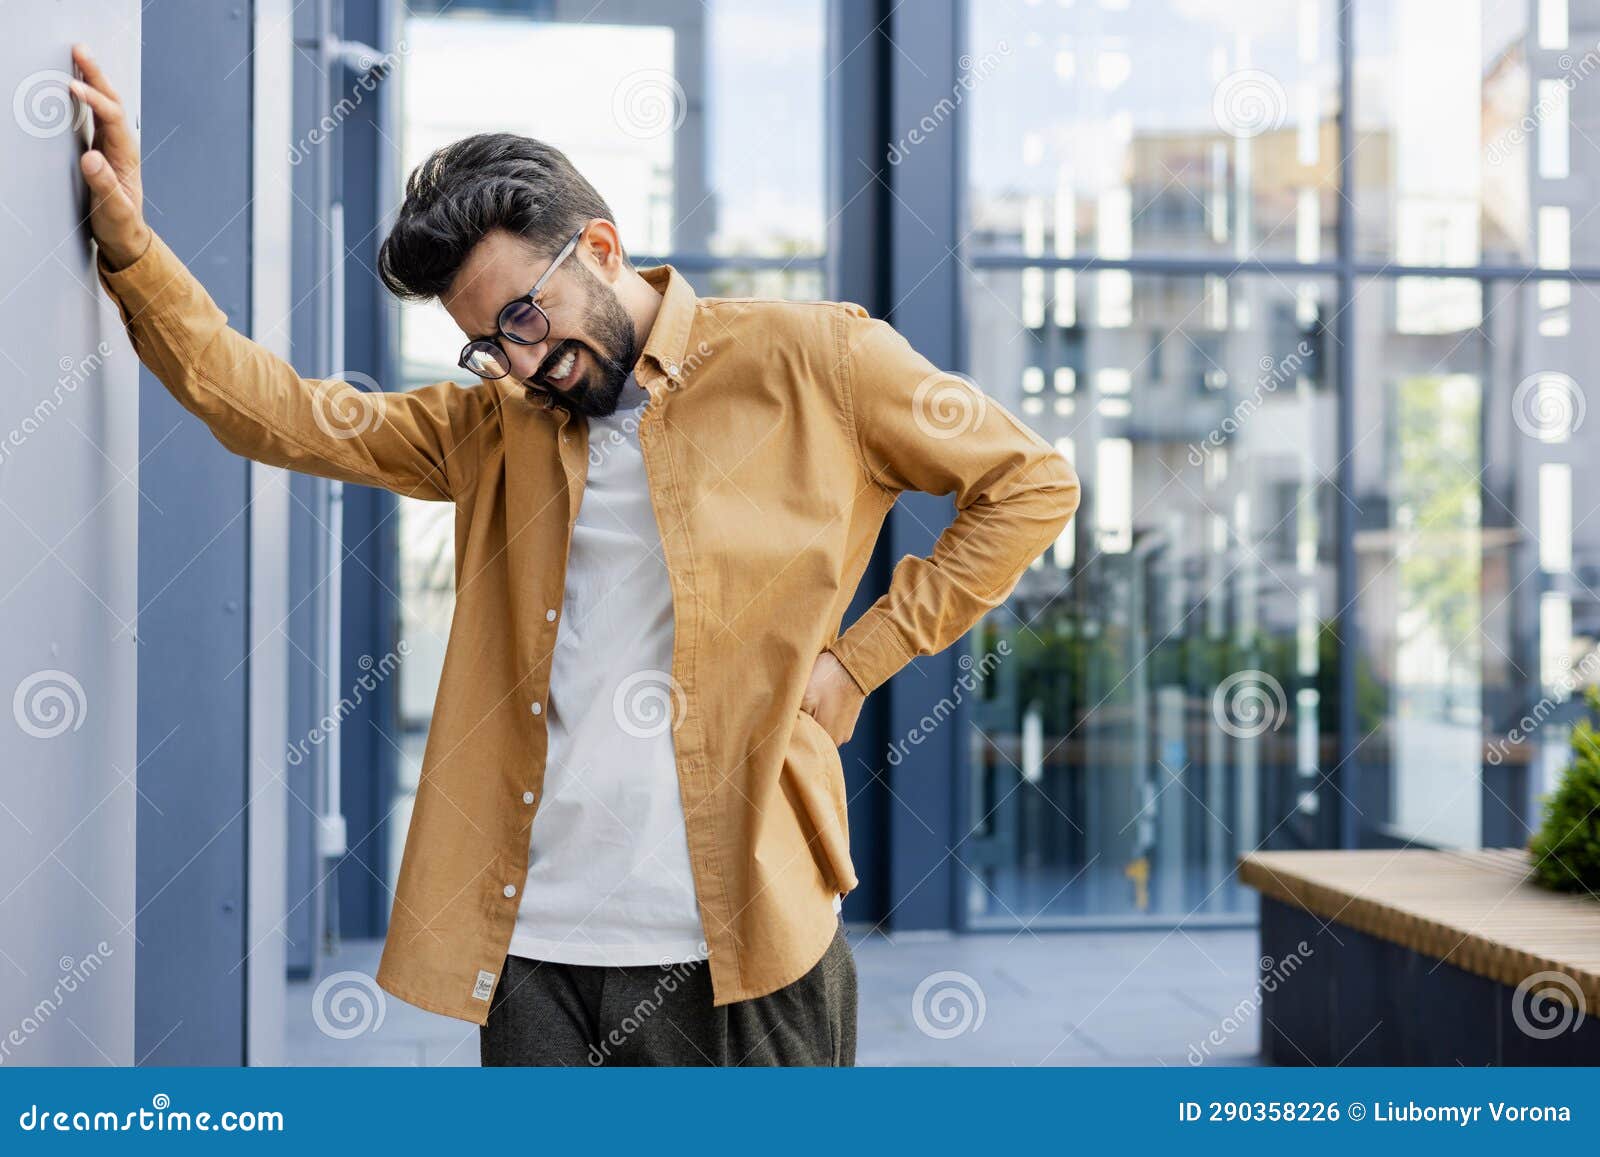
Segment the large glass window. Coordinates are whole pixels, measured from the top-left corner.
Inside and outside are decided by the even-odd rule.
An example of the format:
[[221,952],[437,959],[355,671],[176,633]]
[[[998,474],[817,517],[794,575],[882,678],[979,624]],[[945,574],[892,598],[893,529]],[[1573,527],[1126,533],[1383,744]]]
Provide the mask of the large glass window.
[[969,295],[973,377],[1076,462],[1085,496],[1073,529],[1026,574],[1009,601],[970,640],[973,667],[987,676],[969,745],[966,916],[974,925],[1066,917],[1168,917],[1239,911],[1248,901],[1229,884],[1236,855],[1259,846],[1301,846],[1317,842],[1325,772],[1334,761],[1328,619],[1336,611],[1332,471],[1337,455],[1330,318],[1336,297],[1331,279],[1093,272],[1056,280],[1041,310],[1031,304],[1028,272],[980,272]]
[[1228,886],[1234,855],[1261,846],[1519,844],[1564,761],[1577,688],[1600,675],[1600,528],[1595,521],[1596,428],[1583,420],[1600,287],[1569,272],[1600,267],[1600,239],[1585,175],[1600,159],[1600,4],[1592,0],[1403,0],[1034,4],[1021,0],[967,6],[966,338],[971,376],[1055,441],[1077,465],[1085,495],[1075,525],[970,640],[987,676],[968,743],[962,844],[969,924],[1168,919],[1229,913],[1248,904]]
[[1483,719],[1484,518],[1483,495],[1486,356],[1478,324],[1482,314],[1481,286],[1474,281],[1404,278],[1362,283],[1355,307],[1359,330],[1367,337],[1355,350],[1359,440],[1355,449],[1358,485],[1354,500],[1362,515],[1355,541],[1361,649],[1358,668],[1363,686],[1360,808],[1371,825],[1391,836],[1467,846],[1478,844],[1482,823],[1480,777]]
[[1331,252],[1337,227],[1338,81],[1335,5],[1329,0],[1241,0],[1225,4],[1156,0],[1122,3],[1043,4],[1026,0],[984,0],[970,4],[969,45],[962,64],[971,93],[970,169],[972,241],[985,250],[1057,255],[1092,254],[1112,259],[1159,252],[1318,261]]
[[1553,309],[1540,281],[1401,278],[1360,282],[1354,309],[1362,339],[1354,355],[1356,558],[1359,702],[1357,767],[1363,828],[1376,838],[1458,846],[1505,842],[1554,782],[1566,756],[1566,729],[1575,690],[1600,674],[1600,595],[1600,524],[1593,520],[1596,460],[1581,381],[1600,321],[1600,302],[1592,286],[1580,285]]
[[1589,0],[1387,0],[1358,4],[1354,47],[1356,219],[1362,258],[1413,265],[1531,264],[1549,268],[1600,265],[1600,220],[1594,219],[1590,178],[1600,173],[1600,153],[1593,142],[1600,123],[1600,87],[1589,79],[1600,70],[1600,6]]

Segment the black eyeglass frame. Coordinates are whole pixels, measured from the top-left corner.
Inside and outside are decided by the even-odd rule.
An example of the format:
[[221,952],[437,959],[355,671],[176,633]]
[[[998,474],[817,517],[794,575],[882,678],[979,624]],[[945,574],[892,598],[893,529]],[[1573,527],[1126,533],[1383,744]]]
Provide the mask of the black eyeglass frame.
[[[497,337],[486,339],[471,339],[464,345],[458,358],[458,367],[487,380],[497,380],[510,374],[510,358],[497,339],[503,338],[519,345],[536,345],[548,337],[551,325],[548,315],[534,299],[542,290],[559,267],[575,250],[587,228],[587,224],[576,231],[526,294],[505,304],[499,312],[496,324]],[[538,338],[527,339],[507,330],[507,313],[522,306],[530,307],[544,322],[544,329]],[[468,361],[475,350],[482,350],[497,364],[504,364],[506,368],[501,373],[489,375],[473,368]]]

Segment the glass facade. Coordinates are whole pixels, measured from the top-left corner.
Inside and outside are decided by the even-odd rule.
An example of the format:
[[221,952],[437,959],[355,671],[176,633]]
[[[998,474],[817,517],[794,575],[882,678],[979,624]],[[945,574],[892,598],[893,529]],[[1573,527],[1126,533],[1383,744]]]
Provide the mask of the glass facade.
[[[1365,0],[1361,2],[1036,4],[1021,0],[967,5],[966,337],[971,376],[1058,445],[1078,465],[1085,497],[1074,527],[969,639],[970,661],[987,672],[961,769],[962,922],[971,927],[1155,921],[1247,915],[1251,903],[1229,883],[1236,856],[1251,849],[1414,844],[1467,847],[1518,843],[1564,756],[1574,686],[1594,679],[1600,535],[1576,500],[1596,459],[1582,384],[1595,300],[1596,234],[1584,193],[1598,90],[1576,82],[1600,65],[1600,5],[1559,0]],[[1517,727],[1535,709],[1551,719],[1524,739]]]
[[[1354,540],[1362,744],[1356,756],[1363,823],[1378,836],[1457,846],[1514,842],[1536,796],[1550,789],[1566,755],[1565,719],[1574,688],[1595,679],[1600,603],[1595,592],[1600,535],[1581,497],[1595,467],[1593,435],[1584,424],[1583,366],[1600,318],[1592,285],[1515,279],[1366,278],[1357,283],[1354,412],[1358,440],[1351,453],[1359,515]],[[1555,719],[1533,729],[1521,721],[1530,714]]]
[[1592,199],[1583,193],[1600,116],[1600,91],[1583,81],[1600,68],[1600,8],[1589,0],[1523,0],[1513,3],[1443,0],[1370,0],[1355,5],[1353,166],[1358,254],[1366,259],[1420,266],[1530,265],[1552,268],[1600,265],[1600,222],[1592,218]]
[[1114,271],[1058,272],[1043,295],[1026,271],[978,272],[968,297],[973,377],[1075,461],[1086,494],[1076,522],[970,639],[972,661],[990,670],[968,748],[967,918],[975,923],[1047,917],[1166,917],[1239,911],[1248,900],[1228,883],[1236,856],[1263,844],[1297,846],[1318,843],[1322,772],[1333,764],[1337,730],[1325,703],[1332,692],[1332,647],[1324,626],[1337,609],[1334,469],[1337,456],[1335,346],[1327,328],[1338,298],[1333,280],[1324,276],[1200,275]]
[[1334,249],[1338,207],[1338,40],[1333,0],[1237,0],[1231,3],[1189,4],[1168,0],[1060,5],[1019,0],[971,2],[967,53],[973,95],[969,139],[970,242],[977,251],[1124,258],[1141,254],[1315,260]]

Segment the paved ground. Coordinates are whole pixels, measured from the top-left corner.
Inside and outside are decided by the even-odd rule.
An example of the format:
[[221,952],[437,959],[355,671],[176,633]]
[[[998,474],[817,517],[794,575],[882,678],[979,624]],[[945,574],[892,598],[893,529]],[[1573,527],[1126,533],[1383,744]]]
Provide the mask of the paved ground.
[[[1254,930],[1233,931],[922,935],[852,934],[860,982],[859,1065],[1171,1065],[1256,1063],[1260,1028],[1254,1010],[1257,940]],[[467,1023],[417,1010],[385,994],[377,1028],[343,1040],[319,1029],[313,1009],[313,983],[291,984],[288,999],[287,1062],[298,1065],[478,1065],[477,1028]],[[381,946],[376,940],[349,943],[327,970],[374,974]],[[376,993],[375,984],[358,979],[353,992]],[[338,1015],[324,1017],[338,1031]]]

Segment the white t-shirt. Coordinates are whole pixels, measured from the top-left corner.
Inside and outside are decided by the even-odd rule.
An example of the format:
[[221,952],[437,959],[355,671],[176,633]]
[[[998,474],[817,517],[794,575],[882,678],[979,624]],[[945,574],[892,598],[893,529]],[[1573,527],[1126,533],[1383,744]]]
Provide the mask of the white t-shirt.
[[674,963],[707,957],[690,866],[672,730],[683,701],[671,678],[673,633],[671,590],[637,436],[638,420],[649,396],[630,374],[613,416],[589,419],[590,445],[587,480],[572,536],[547,704],[548,753],[543,800],[531,825],[529,869],[509,950],[514,955],[552,962],[609,966]]

